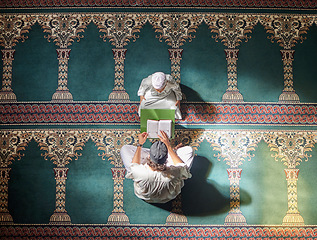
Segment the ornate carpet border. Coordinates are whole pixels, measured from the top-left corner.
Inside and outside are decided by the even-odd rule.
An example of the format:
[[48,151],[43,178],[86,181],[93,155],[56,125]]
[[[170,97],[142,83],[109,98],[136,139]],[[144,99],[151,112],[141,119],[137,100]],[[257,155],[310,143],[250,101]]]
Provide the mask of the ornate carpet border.
[[287,8],[304,8],[313,9],[317,7],[317,2],[309,0],[286,0],[282,1],[278,0],[270,0],[266,1],[260,0],[221,0],[223,1],[215,0],[199,0],[201,1],[189,0],[184,1],[182,0],[124,0],[88,0],[67,1],[53,0],[49,1],[45,0],[31,0],[25,1],[19,0],[13,1],[5,0],[0,3],[0,7],[5,8],[33,8],[44,7],[48,8],[63,7],[83,7],[87,8],[92,7],[139,7],[143,8],[148,7],[205,7],[240,8]]
[[[62,103],[40,102],[31,102],[29,103],[6,103],[0,104],[0,117],[1,125],[44,125],[48,124],[65,125],[111,125],[115,124],[136,125],[141,123],[137,112],[138,106],[137,102],[116,103],[106,102],[80,102]],[[283,125],[292,126],[317,126],[317,104],[291,104],[269,103],[194,103],[188,102],[181,105],[184,120],[176,121],[180,125],[184,124],[193,125],[264,125],[279,126]]]
[[165,225],[159,226],[132,226],[90,225],[72,225],[66,226],[44,225],[15,225],[13,226],[1,226],[0,228],[1,236],[5,238],[30,238],[34,239],[39,238],[62,237],[76,239],[91,237],[96,238],[100,237],[110,239],[189,239],[231,238],[234,239],[294,239],[316,239],[317,235],[317,230],[316,226],[291,227],[273,226],[193,226],[169,226]]

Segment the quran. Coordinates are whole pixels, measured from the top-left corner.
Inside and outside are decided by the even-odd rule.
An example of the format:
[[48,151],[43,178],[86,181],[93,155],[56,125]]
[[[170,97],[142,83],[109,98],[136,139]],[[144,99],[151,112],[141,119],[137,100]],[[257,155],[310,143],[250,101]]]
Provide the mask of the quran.
[[154,120],[148,119],[147,122],[147,128],[148,138],[158,138],[158,134],[160,137],[161,135],[160,131],[164,131],[167,134],[168,138],[171,138],[172,134],[172,120]]
[[147,121],[149,120],[160,121],[164,120],[168,120],[172,121],[171,125],[170,138],[174,138],[175,132],[174,134],[175,128],[175,110],[173,109],[141,109],[140,124],[140,132],[148,132],[147,129]]

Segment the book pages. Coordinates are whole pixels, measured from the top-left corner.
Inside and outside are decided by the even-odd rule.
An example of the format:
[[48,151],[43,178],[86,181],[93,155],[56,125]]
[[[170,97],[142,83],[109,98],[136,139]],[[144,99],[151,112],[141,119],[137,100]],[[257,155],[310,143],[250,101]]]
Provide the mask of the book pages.
[[172,122],[172,120],[160,120],[158,124],[159,125],[158,128],[158,134],[160,134],[160,131],[164,131],[168,136],[168,138],[171,138]]
[[172,120],[152,120],[148,119],[147,122],[147,128],[148,138],[158,138],[158,135],[160,135],[160,131],[164,131],[168,136],[168,138],[171,138],[172,134]]
[[147,120],[147,128],[148,138],[158,138],[158,121],[156,120]]

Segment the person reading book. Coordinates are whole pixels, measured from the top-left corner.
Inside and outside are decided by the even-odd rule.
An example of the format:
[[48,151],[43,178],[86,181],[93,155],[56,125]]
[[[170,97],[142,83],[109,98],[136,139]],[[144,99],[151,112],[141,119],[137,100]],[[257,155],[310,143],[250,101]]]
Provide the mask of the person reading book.
[[159,135],[159,141],[154,142],[150,148],[150,149],[142,147],[149,135],[145,132],[138,135],[138,142],[137,146],[125,145],[121,148],[120,153],[123,163],[127,171],[126,178],[132,179],[134,182],[134,192],[136,196],[150,203],[165,203],[175,198],[180,193],[186,179],[191,178],[190,169],[193,161],[194,155],[193,149],[189,146],[178,145],[173,149],[168,137],[165,132],[161,131],[161,135]]
[[161,72],[157,72],[153,74],[142,80],[138,92],[138,96],[140,97],[139,114],[140,115],[142,109],[175,109],[175,119],[182,119],[180,108],[180,102],[182,99],[182,94],[180,86],[172,77],[171,75]]

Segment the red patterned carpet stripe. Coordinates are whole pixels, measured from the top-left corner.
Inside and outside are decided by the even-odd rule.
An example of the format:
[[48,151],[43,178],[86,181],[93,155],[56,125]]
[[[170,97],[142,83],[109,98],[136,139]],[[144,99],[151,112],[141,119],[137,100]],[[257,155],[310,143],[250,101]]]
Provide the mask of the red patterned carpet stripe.
[[[36,103],[9,103],[5,104],[0,104],[0,119],[2,124],[43,124],[47,123],[54,124],[113,124],[139,124],[138,107],[138,103]],[[249,103],[184,103],[182,106],[183,119],[177,122],[181,124],[272,124],[276,125],[280,124],[295,125],[317,125],[317,104],[277,104]]]
[[16,1],[9,0],[5,0],[0,2],[0,7],[15,8],[24,7],[28,8],[49,7],[128,7],[132,6],[143,7],[196,7],[200,6],[209,7],[217,7],[248,8],[317,8],[317,2],[313,0],[241,0],[14,0]]
[[175,227],[161,226],[125,226],[75,226],[54,226],[45,225],[41,226],[4,226],[0,227],[1,237],[22,237],[26,238],[47,237],[92,237],[127,238],[155,238],[166,239],[178,237],[190,239],[195,238],[226,237],[252,239],[265,238],[269,239],[274,238],[279,238],[277,239],[288,237],[288,238],[313,239],[317,238],[317,230],[315,226],[309,227],[286,227],[246,226],[237,227],[223,226],[210,227],[194,226]]

